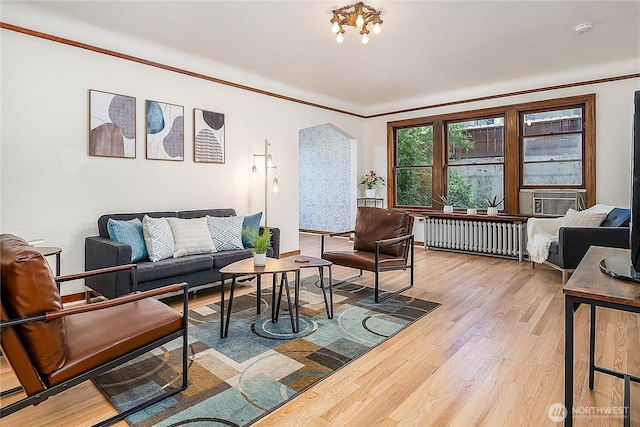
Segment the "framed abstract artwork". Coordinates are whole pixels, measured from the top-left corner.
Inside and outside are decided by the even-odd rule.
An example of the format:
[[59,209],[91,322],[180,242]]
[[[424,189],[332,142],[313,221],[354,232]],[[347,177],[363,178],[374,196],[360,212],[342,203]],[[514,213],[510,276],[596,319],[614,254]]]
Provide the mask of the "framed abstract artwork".
[[194,109],[194,161],[205,163],[225,163],[225,114],[198,109]]
[[127,96],[94,90],[89,90],[89,155],[96,156],[131,158],[136,158],[136,136],[135,123],[136,117],[135,98]]
[[176,105],[149,100],[146,100],[146,159],[181,161],[184,161],[184,107]]

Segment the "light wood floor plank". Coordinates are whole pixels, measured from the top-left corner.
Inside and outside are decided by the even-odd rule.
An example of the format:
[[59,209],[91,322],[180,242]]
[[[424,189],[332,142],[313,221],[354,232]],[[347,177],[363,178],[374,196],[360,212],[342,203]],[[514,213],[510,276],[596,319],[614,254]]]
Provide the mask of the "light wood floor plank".
[[[560,273],[545,266],[532,267],[529,263],[510,260],[437,251],[428,251],[416,246],[415,287],[403,294],[442,303],[441,307],[259,421],[255,426],[516,426],[558,426],[546,415],[550,405],[563,402],[564,363],[564,303]],[[575,406],[581,411],[575,419],[575,426],[621,426],[623,420],[617,416],[585,415],[587,411],[616,410],[622,406],[622,380],[596,373],[595,391],[588,390],[588,336],[589,308],[581,307],[575,314]],[[88,425],[114,414],[113,408],[91,383],[87,382],[34,407],[28,408],[2,420],[2,427]],[[640,316],[598,308],[596,357],[598,364],[640,375]],[[320,236],[301,233],[300,247],[302,254],[320,256]],[[213,290],[199,291],[189,304],[195,307],[219,301],[219,293]],[[640,425],[640,385],[632,384],[632,424]],[[0,364],[0,380],[3,389],[12,387],[16,380],[3,358]],[[399,273],[388,273],[381,282],[388,286],[401,286],[407,278]],[[350,248],[351,243],[346,239],[331,239],[330,249]],[[335,267],[334,278],[345,278],[355,274],[352,270]],[[373,275],[366,274],[355,282],[373,286]],[[240,294],[254,291],[255,281],[241,286]],[[2,398],[2,405],[16,398]],[[308,268],[303,275],[315,273]]]

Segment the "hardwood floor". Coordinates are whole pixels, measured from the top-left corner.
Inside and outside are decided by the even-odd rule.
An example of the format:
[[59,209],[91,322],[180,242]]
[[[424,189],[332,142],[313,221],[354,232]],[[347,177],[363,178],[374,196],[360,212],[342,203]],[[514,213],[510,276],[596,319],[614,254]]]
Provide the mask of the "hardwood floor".
[[[532,269],[529,263],[488,257],[426,250],[416,246],[415,287],[403,294],[442,303],[441,307],[394,337],[340,370],[258,422],[256,426],[395,426],[555,426],[547,414],[551,404],[563,402],[564,365],[564,305],[560,273],[543,266]],[[594,392],[587,387],[588,331],[589,309],[583,306],[576,312],[575,426],[621,426],[623,381],[597,372]],[[25,409],[2,420],[2,427],[91,425],[113,413],[113,409],[91,383],[87,382],[36,406]],[[598,309],[596,357],[598,364],[640,375],[640,317],[607,309]],[[301,233],[300,248],[303,255],[320,255],[320,236]],[[631,425],[640,425],[640,384],[631,384]],[[2,389],[13,387],[17,382],[3,358],[0,365]],[[218,301],[216,291],[201,291],[190,302],[192,307]],[[403,277],[391,279],[403,273],[388,273],[381,282],[387,285],[400,284]],[[353,274],[352,270],[334,267],[334,277],[339,278]],[[350,245],[345,239],[334,239],[331,249]],[[373,275],[366,273],[358,282],[372,285]],[[241,290],[248,293],[253,290],[252,282]],[[302,275],[314,274],[308,268]],[[3,398],[2,405],[11,399]]]

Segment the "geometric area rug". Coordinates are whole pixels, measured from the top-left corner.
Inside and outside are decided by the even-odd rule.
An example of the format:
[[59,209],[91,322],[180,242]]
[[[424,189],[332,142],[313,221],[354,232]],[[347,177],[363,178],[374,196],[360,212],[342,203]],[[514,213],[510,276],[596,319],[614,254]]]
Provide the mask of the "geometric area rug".
[[[219,338],[220,319],[219,304],[212,304],[189,311],[189,353],[187,389],[127,418],[129,424],[136,427],[159,426],[245,426],[264,416],[290,399],[386,340],[441,305],[399,294],[377,304],[373,302],[373,288],[346,283],[334,289],[334,319],[327,319],[321,290],[318,286],[318,275],[301,279],[300,294],[300,331],[293,334],[284,297],[278,322],[271,323],[271,290],[262,290],[261,315],[256,314],[256,294],[252,293],[234,298],[228,337]],[[95,378],[94,382],[119,412],[161,393],[164,387],[178,385],[181,381],[181,338]]]

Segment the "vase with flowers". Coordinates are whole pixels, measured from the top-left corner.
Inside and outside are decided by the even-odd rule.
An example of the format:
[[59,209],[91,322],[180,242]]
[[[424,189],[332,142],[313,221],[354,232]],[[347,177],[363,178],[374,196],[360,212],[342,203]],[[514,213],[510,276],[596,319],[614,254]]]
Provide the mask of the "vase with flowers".
[[370,170],[368,174],[365,174],[364,179],[359,184],[366,186],[365,193],[366,198],[375,198],[375,192],[376,192],[375,188],[379,185],[385,185],[385,181],[382,177],[378,176],[374,170]]

